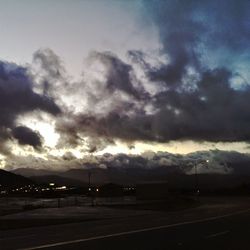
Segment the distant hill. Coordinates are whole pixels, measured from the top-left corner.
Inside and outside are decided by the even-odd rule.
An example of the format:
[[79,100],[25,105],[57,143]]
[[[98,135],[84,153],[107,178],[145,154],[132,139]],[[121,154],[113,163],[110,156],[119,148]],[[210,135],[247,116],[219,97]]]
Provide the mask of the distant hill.
[[28,177],[32,180],[38,184],[43,184],[54,183],[57,185],[73,186],[80,187],[86,187],[87,185],[86,183],[76,179],[69,178],[56,175],[46,175],[40,176],[36,175],[38,176],[34,176]]
[[51,175],[55,175],[59,172],[57,171],[49,170],[45,169],[41,169],[25,168],[18,168],[16,169],[11,171],[12,173],[21,175],[26,177],[37,176]]
[[[55,172],[57,171],[38,170],[32,169],[28,170],[24,169],[19,169],[19,174],[33,174],[32,179],[33,180],[39,183],[50,182],[54,182],[63,185],[76,185],[82,186],[88,183],[89,173],[91,174],[91,184],[95,184],[98,185],[106,183],[115,183],[123,185],[132,185],[143,182],[154,181],[166,181],[169,183],[169,187],[176,188],[193,188],[196,182],[195,175],[187,175],[182,173],[169,171],[169,167],[147,168],[120,168],[110,167],[108,168],[76,169],[71,169],[63,172],[61,171]],[[250,183],[250,175],[230,174],[199,174],[198,179],[200,188],[209,189],[213,189],[225,187],[226,188],[235,187],[246,183]]]
[[[64,180],[69,181],[67,179],[74,180],[78,183],[88,183],[89,177],[89,172],[91,175],[91,184],[97,184],[97,185],[111,182],[124,185],[135,184],[139,182],[142,182],[154,180],[159,180],[164,181],[168,176],[171,172],[169,167],[162,167],[149,169],[145,168],[137,167],[121,168],[113,167],[103,168],[99,168],[95,167],[90,169],[82,168],[84,169],[72,169],[65,171],[50,171],[42,169],[30,169],[22,168],[14,170],[13,172],[23,175],[27,177],[31,177],[32,179],[40,182],[42,181],[46,181],[46,178],[50,178],[51,182],[56,182],[56,175],[59,181],[59,177],[68,178]],[[54,176],[53,178],[50,176]]]
[[4,187],[16,187],[33,184],[34,182],[31,180],[23,176],[12,173],[4,170],[0,170],[0,185],[2,185]]

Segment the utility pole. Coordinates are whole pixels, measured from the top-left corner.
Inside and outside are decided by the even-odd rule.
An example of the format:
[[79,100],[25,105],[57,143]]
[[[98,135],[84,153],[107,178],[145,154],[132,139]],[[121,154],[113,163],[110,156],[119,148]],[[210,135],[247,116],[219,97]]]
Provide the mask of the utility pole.
[[[199,185],[198,172],[197,166],[198,168],[198,160],[196,160],[195,163],[195,194],[197,197],[198,200],[199,198],[198,199],[200,191]],[[209,163],[209,162],[208,158],[206,161],[205,159],[205,163]]]
[[198,163],[196,160],[195,165],[195,192],[197,196],[199,193],[199,185],[198,174],[197,167]]

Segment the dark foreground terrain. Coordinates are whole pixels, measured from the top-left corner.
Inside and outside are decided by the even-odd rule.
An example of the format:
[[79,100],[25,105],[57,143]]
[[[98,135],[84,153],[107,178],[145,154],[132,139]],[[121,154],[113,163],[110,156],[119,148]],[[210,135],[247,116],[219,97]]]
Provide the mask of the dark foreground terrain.
[[[82,221],[72,223],[11,230],[4,230],[0,231],[0,250],[15,249],[105,249],[136,249],[134,250],[143,249],[217,249],[227,249],[244,250],[250,248],[250,198],[241,198],[224,198],[209,199],[199,207],[174,212],[152,211],[135,211],[122,209],[96,208],[86,210],[82,210],[81,215],[87,214],[85,222],[81,216]],[[40,213],[38,211],[30,217],[28,213],[2,218],[0,223],[8,223],[8,219],[17,222],[25,216],[29,219],[35,219],[35,215]],[[51,209],[47,216],[42,217],[48,219],[48,216],[59,211]],[[68,208],[64,208],[66,213]]]

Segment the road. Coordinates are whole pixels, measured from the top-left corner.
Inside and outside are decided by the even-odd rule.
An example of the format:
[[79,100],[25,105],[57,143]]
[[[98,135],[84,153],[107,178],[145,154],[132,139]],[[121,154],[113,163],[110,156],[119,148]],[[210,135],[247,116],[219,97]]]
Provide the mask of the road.
[[0,250],[21,249],[53,249],[51,250],[65,249],[69,250],[84,249],[92,250],[101,249],[110,250],[115,249],[124,250],[122,249],[136,250],[191,249],[199,249],[204,250],[208,249],[245,250],[250,249],[250,209],[225,215],[203,219],[168,224],[162,214],[145,215],[127,218],[119,218],[111,219],[60,225],[14,230],[2,231],[0,238]]

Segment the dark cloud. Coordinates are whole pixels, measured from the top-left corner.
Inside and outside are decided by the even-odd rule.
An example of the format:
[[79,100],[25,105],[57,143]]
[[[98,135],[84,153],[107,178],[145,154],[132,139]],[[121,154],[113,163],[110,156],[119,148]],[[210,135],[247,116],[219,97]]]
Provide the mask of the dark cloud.
[[249,52],[249,48],[248,44],[250,39],[249,26],[250,19],[249,16],[250,12],[249,10],[250,4],[248,0],[237,1],[231,0],[227,1],[207,0],[201,2],[196,0],[180,1],[172,0],[168,1],[160,0],[155,0],[151,1],[144,1],[145,12],[150,15],[157,26],[162,41],[163,49],[163,53],[166,53],[170,61],[169,65],[164,65],[157,70],[150,71],[151,79],[162,80],[168,84],[179,84],[187,69],[190,66],[200,70],[206,66],[202,63],[209,61],[215,65],[209,65],[213,67],[234,65],[234,61],[238,61],[244,55]]
[[[34,63],[39,65],[41,73],[46,73],[46,75],[55,80],[57,79],[61,79],[63,78],[65,73],[65,69],[63,67],[61,60],[51,49],[47,48],[43,49],[40,49],[34,53],[33,57],[33,61]],[[46,92],[46,87],[45,90]]]
[[36,94],[33,90],[33,82],[29,76],[26,68],[22,67],[12,64],[1,62],[0,63],[1,72],[0,77],[0,116],[1,114],[0,125],[12,126],[15,116],[35,109],[39,109],[54,115],[59,114],[60,110],[54,102],[48,96]]
[[162,65],[160,68],[151,70],[148,73],[151,79],[165,82],[168,85],[173,85],[180,84],[183,77],[187,69],[187,66],[193,67],[198,69],[200,68],[199,55],[196,50],[197,45],[200,40],[205,28],[202,22],[194,21],[193,15],[197,6],[197,1],[165,1],[145,1],[146,10],[152,17],[158,28],[163,47],[163,51],[168,57],[170,63],[166,65]]
[[75,155],[70,152],[66,152],[63,156],[63,158],[62,156],[63,160],[68,161],[74,160],[77,158],[74,156]]
[[55,54],[52,50],[48,48],[43,48],[45,49],[40,49],[36,51],[33,55],[33,61],[31,67],[33,70],[32,75],[36,82],[35,88],[37,92],[44,96],[49,96],[54,99],[61,109],[66,109],[63,100],[62,100],[64,96],[72,94],[75,88],[71,88],[70,83],[70,78],[67,74],[62,61],[59,56]]
[[35,149],[39,149],[42,145],[42,138],[39,132],[36,131],[36,132],[27,127],[21,126],[17,126],[19,127],[15,127],[12,131],[13,137],[18,140],[19,144],[24,145],[29,145],[35,148]]
[[77,159],[72,153],[68,152],[62,157],[47,155],[47,159],[36,157],[30,155],[29,157],[12,155],[6,158],[6,169],[25,168],[59,170],[57,171],[72,169],[89,169],[104,168],[108,170],[111,169],[116,169],[126,174],[128,178],[132,177],[134,173],[144,174],[139,170],[153,170],[164,171],[164,173],[187,174],[194,174],[196,170],[200,174],[222,174],[227,175],[231,174],[238,175],[249,175],[250,173],[249,165],[250,161],[250,155],[232,151],[209,150],[211,151],[201,151],[184,155],[174,154],[166,152],[148,152],[142,155],[136,155],[118,154],[114,155],[110,154],[106,154],[98,156],[86,156],[81,159]]
[[[29,77],[28,69],[17,65],[5,62],[0,62],[0,132],[0,136],[1,144],[4,144],[5,141],[11,137],[11,130],[15,128],[16,119],[20,116],[28,112],[36,110],[40,110],[48,113],[52,115],[56,115],[60,113],[60,109],[50,97],[46,95],[42,95],[38,94],[33,91],[34,84],[30,76]],[[24,141],[20,138],[19,143]]]
[[[129,51],[128,55],[132,64],[125,63],[113,54],[95,52],[92,56],[106,67],[106,86],[109,92],[102,96],[98,96],[96,103],[104,103],[113,97],[113,93],[119,90],[125,93],[131,97],[123,100],[118,104],[119,100],[113,103],[109,110],[103,110],[102,115],[97,115],[95,102],[91,102],[91,108],[86,112],[82,111],[72,116],[72,120],[69,128],[74,128],[71,137],[88,135],[104,138],[118,138],[128,142],[136,140],[167,142],[173,140],[187,140],[220,142],[250,141],[250,133],[249,129],[250,119],[249,107],[250,91],[249,83],[246,79],[244,87],[238,86],[235,76],[242,76],[248,72],[239,72],[232,65],[243,63],[245,67],[249,66],[249,61],[239,61],[249,50],[249,1],[242,0],[238,2],[230,1],[171,1],[156,0],[143,2],[145,13],[150,16],[158,29],[162,44],[161,54],[166,57],[166,61],[158,65],[152,65],[147,59],[147,54],[141,51]],[[146,90],[146,83],[152,87],[160,82],[165,87],[153,94]],[[143,70],[144,78],[137,81],[137,66]],[[72,130],[67,128],[67,124],[61,123],[58,127],[70,134]],[[209,63],[211,58],[217,62],[213,65]],[[222,56],[226,60],[221,60]],[[149,106],[152,111],[148,111]]]
[[250,135],[249,127],[250,121],[250,114],[248,109],[248,105],[250,96],[250,89],[240,90],[236,90],[230,87],[231,72],[225,69],[217,69],[204,71],[201,78],[197,83],[197,89],[192,92],[186,92],[174,90],[159,93],[152,98],[152,102],[157,112],[153,114],[147,114],[144,109],[138,110],[135,109],[135,113],[130,116],[129,111],[131,110],[118,112],[114,111],[109,113],[103,117],[99,117],[89,114],[79,114],[73,117],[72,123],[68,124],[60,124],[66,133],[70,134],[76,138],[76,134],[80,133],[105,138],[119,138],[125,141],[141,140],[152,141],[167,142],[173,140],[183,140],[212,141],[216,142],[221,141],[233,142],[234,141],[250,141]]
[[250,155],[232,151],[210,150],[208,151],[199,151],[194,153],[190,153],[185,155],[173,154],[166,152],[160,152],[154,153],[152,152],[148,152],[141,156],[135,155],[127,155],[123,154],[113,155],[108,154],[101,156],[96,160],[99,164],[105,164],[108,168],[111,167],[123,169],[135,169],[142,168],[146,169],[165,168],[170,173],[174,173],[195,174],[195,166],[197,167],[198,173],[204,173],[231,174],[235,174],[242,175],[250,173],[249,165],[250,161]]
[[136,79],[133,73],[133,69],[131,65],[127,64],[114,54],[110,52],[106,52],[102,53],[98,52],[92,52],[89,58],[92,62],[94,60],[100,62],[106,69],[106,88],[111,92],[113,92],[119,90],[135,98],[140,98],[139,92],[138,91],[135,87],[134,85],[136,81]]
[[[60,136],[57,148],[85,146],[86,152],[91,153],[102,150],[108,144],[114,144],[117,138],[130,144],[136,141],[148,141],[167,142],[175,140],[187,140],[219,142],[250,141],[250,114],[249,109],[250,89],[246,71],[238,68],[249,68],[249,43],[250,39],[249,28],[250,21],[249,4],[248,0],[236,1],[199,1],[153,0],[143,2],[143,8],[144,14],[151,18],[159,32],[162,49],[155,55],[157,64],[152,63],[149,53],[138,50],[128,52],[128,59],[122,59],[111,52],[91,52],[86,64],[94,66],[94,73],[90,78],[87,66],[83,74],[83,79],[77,82],[70,81],[59,57],[50,49],[39,50],[34,55],[33,66],[38,66],[38,71],[31,76],[26,68],[4,62],[0,62],[0,140],[1,148],[6,140],[16,137],[21,144],[34,145],[21,136],[17,137],[14,133],[17,129],[16,119],[25,113],[37,110],[41,110],[55,116],[61,112],[61,117],[55,119],[56,129]],[[244,79],[244,87],[237,84],[239,78]],[[164,158],[160,161],[166,165],[170,159]],[[35,131],[26,132],[36,138]],[[165,60],[159,60],[158,56]]]

